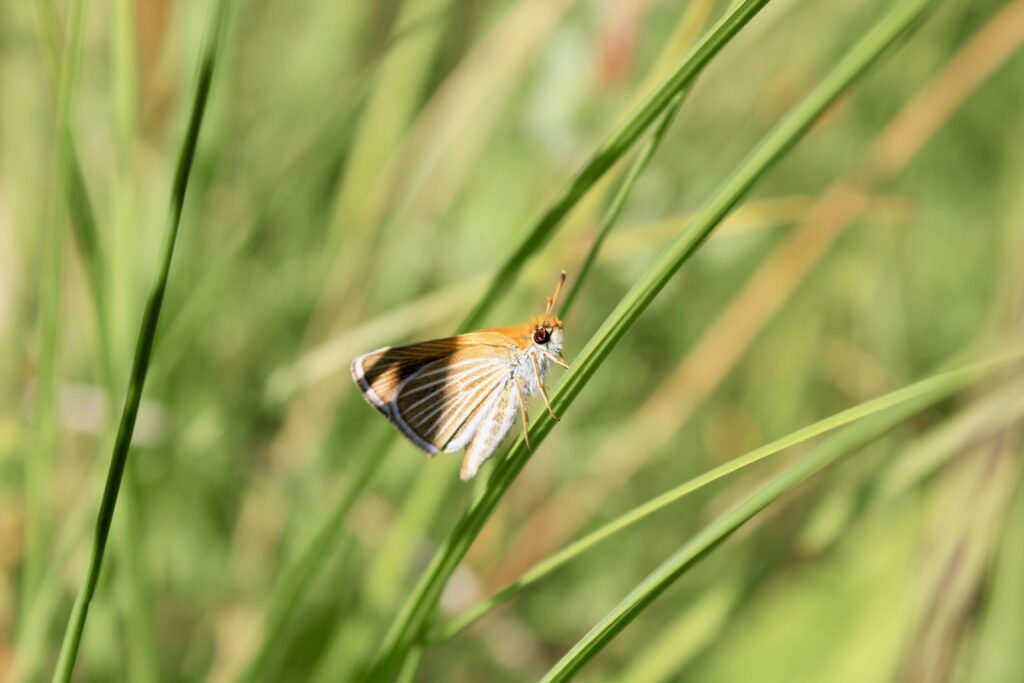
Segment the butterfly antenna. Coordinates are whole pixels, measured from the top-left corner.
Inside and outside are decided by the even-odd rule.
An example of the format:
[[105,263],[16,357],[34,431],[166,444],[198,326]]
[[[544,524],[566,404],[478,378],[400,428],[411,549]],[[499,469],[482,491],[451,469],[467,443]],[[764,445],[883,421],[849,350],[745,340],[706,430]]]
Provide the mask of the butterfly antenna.
[[545,311],[542,317],[542,322],[547,322],[551,312],[563,286],[566,279],[566,275],[565,271],[562,271],[554,291],[553,295],[547,298],[547,303]]

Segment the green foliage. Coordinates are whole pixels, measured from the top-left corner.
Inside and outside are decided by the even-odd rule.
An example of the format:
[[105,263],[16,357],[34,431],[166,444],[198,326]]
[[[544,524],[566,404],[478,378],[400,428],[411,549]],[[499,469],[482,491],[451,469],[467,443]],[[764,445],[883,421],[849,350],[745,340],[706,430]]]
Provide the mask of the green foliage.
[[[0,12],[0,679],[93,681],[586,680],[1016,680],[1024,667],[1019,641],[1022,380],[1020,372],[1024,237],[1021,222],[1024,1],[847,3],[394,0],[386,3],[181,3],[116,0],[97,12],[90,3],[36,0]],[[458,457],[424,458],[359,399],[346,372],[352,356],[376,347],[530,319],[561,269],[569,274],[562,306],[571,371],[548,376],[557,425],[537,403],[528,448],[519,437],[468,486],[457,480]]]

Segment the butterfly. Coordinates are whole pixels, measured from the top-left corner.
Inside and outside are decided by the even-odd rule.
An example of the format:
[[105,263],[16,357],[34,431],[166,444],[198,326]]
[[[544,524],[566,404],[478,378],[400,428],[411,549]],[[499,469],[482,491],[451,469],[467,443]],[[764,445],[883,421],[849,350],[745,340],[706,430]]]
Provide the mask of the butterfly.
[[432,456],[440,452],[455,452],[466,449],[459,476],[465,481],[475,476],[482,464],[492,456],[510,432],[518,413],[528,448],[526,398],[540,393],[552,417],[556,419],[543,381],[552,363],[569,369],[563,357],[563,323],[552,311],[566,278],[562,271],[553,295],[547,298],[544,314],[538,319],[516,326],[495,328],[401,346],[385,347],[355,358],[350,366],[353,380],[369,404],[395,425],[408,440]]

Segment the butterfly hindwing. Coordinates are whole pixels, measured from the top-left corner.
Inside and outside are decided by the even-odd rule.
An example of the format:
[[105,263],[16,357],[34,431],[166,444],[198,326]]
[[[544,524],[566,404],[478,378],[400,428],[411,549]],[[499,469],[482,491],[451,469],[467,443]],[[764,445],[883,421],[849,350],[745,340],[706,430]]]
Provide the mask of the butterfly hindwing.
[[525,410],[520,405],[520,394],[516,389],[513,379],[505,384],[488,405],[486,416],[483,418],[468,444],[459,475],[465,481],[475,476],[481,465],[495,453],[510,431],[520,410]]

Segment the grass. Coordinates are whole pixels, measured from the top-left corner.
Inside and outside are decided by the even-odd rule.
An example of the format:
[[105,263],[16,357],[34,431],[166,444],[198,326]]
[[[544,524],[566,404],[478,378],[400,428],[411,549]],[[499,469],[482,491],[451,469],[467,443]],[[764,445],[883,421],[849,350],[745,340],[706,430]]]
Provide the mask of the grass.
[[211,86],[216,56],[224,36],[230,4],[226,1],[214,4],[207,42],[200,64],[193,106],[174,177],[165,237],[158,268],[144,311],[130,373],[128,387],[98,513],[90,557],[82,585],[73,607],[53,677],[53,681],[71,681],[91,602],[98,582],[113,518],[128,458],[154,345],[158,324],[166,290],[194,159]]
[[[980,363],[932,377],[863,403],[784,436],[689,480],[653,498],[571,543],[537,563],[511,584],[457,616],[430,637],[431,642],[439,642],[456,636],[492,610],[510,600],[551,573],[603,541],[706,486],[790,448],[855,422],[866,420],[878,414],[892,410],[893,418],[871,422],[863,429],[868,439],[905,419],[909,415],[948,396],[952,393],[1017,359],[1018,354]],[[845,454],[853,450],[862,442],[843,440],[852,444]],[[882,425],[882,429],[875,429],[876,424]]]
[[947,392],[961,387],[963,382],[977,379],[986,373],[1019,359],[1019,352],[994,361],[983,362],[973,367],[934,378],[927,383],[938,388],[933,392],[922,392],[907,399],[884,414],[865,418],[864,422],[829,439],[780,473],[720,517],[703,528],[689,541],[670,556],[641,582],[562,657],[541,680],[548,681],[569,680],[655,599],[708,554],[762,510],[792,491],[814,474],[842,457],[862,448],[918,411],[944,396]]
[[51,533],[51,510],[48,501],[47,483],[52,477],[55,450],[57,365],[58,361],[58,330],[64,237],[63,226],[66,214],[65,195],[74,196],[73,184],[76,174],[69,180],[67,170],[73,157],[70,135],[70,112],[78,62],[83,8],[81,2],[72,5],[68,20],[67,44],[56,80],[54,154],[54,165],[58,170],[54,178],[51,207],[44,242],[45,255],[40,286],[41,293],[39,361],[32,443],[26,469],[26,494],[32,508],[27,515],[31,522],[27,529],[25,565],[21,599],[26,603],[32,603],[42,573]]
[[[578,3],[562,0],[325,4],[298,13],[270,2],[185,6],[117,0],[105,16],[84,4],[36,1],[0,17],[0,538],[0,678],[7,680],[559,680],[743,680],[1010,679],[1020,670],[1013,605],[1021,470],[1020,354],[1021,314],[1020,216],[1023,1],[782,2]],[[561,269],[570,276],[563,307],[571,371],[548,378],[559,426],[534,405],[530,453],[519,438],[468,487],[457,482],[457,457],[422,458],[358,398],[345,371],[352,356],[370,348],[529,319]]]
[[[771,166],[784,156],[830,104],[919,18],[928,3],[904,3],[888,17],[841,61],[834,71],[771,132],[697,214],[690,225],[672,244],[661,259],[651,266],[624,297],[576,358],[572,368],[551,400],[554,409],[563,414],[593,374],[678,269],[692,256],[713,230]],[[387,678],[428,626],[445,585],[473,541],[530,456],[525,440],[520,439],[492,475],[484,492],[470,507],[453,531],[395,621],[369,674],[369,678]],[[555,424],[550,414],[543,414],[530,425],[529,441],[539,446]]]
[[[557,227],[563,217],[637,139],[658,113],[668,107],[664,122],[638,157],[631,180],[628,175],[618,196],[613,202],[606,225],[609,229],[614,223],[617,203],[621,208],[630,187],[656,147],[681,101],[678,97],[720,48],[766,3],[762,1],[740,4],[711,30],[706,38],[690,52],[677,69],[603,146],[579,172],[575,180],[532,227],[522,245],[501,269],[474,309],[459,327],[461,331],[470,330],[495,303],[502,284],[508,284],[530,256]],[[363,460],[364,464],[351,487],[329,507],[286,572],[278,590],[272,595],[261,637],[262,643],[246,668],[241,680],[253,680],[265,668],[277,641],[292,612],[297,609],[302,586],[306,586],[329,556],[331,540],[343,523],[354,500],[367,484],[390,447],[394,434],[390,432]]]

